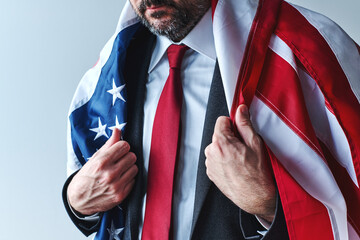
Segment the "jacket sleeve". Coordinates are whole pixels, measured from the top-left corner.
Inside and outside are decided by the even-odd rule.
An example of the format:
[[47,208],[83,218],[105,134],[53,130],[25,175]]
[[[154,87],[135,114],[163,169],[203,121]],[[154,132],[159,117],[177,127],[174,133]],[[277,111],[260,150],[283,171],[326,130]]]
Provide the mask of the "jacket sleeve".
[[88,236],[92,234],[93,233],[98,231],[100,226],[102,215],[102,213],[98,213],[90,216],[83,216],[73,210],[68,201],[67,194],[67,192],[68,186],[73,178],[77,173],[78,171],[75,172],[69,176],[65,183],[63,187],[62,196],[64,205],[67,212],[70,218],[78,229],[85,235]]
[[267,229],[263,227],[255,216],[244,211],[240,209],[240,225],[243,235],[245,239],[267,240],[271,240],[278,239],[285,240],[289,239],[287,229],[286,223],[281,203],[280,198],[277,191],[275,217],[269,228]]

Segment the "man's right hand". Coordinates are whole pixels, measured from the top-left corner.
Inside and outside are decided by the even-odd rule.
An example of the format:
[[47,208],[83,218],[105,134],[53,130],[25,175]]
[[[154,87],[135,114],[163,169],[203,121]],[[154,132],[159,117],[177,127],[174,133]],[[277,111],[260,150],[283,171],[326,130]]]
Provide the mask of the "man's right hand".
[[128,196],[135,182],[135,177],[138,171],[136,164],[135,166],[136,158],[135,153],[129,152],[130,148],[128,143],[120,140],[121,132],[115,128],[111,137],[91,158],[80,170],[74,177],[70,183],[67,192],[68,200],[72,208],[81,214],[86,215],[91,215],[95,213],[107,211],[120,203]]

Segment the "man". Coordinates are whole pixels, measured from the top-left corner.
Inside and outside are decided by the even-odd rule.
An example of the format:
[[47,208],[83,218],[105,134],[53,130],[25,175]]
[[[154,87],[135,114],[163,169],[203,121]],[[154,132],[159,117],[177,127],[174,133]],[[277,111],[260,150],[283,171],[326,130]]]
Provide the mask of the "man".
[[[329,170],[320,176],[334,184],[332,196],[337,196],[335,203],[309,182],[303,186],[301,181],[308,175],[292,161],[281,161],[282,153],[267,133],[270,129],[262,130],[260,118],[264,118],[258,99],[272,106],[276,100],[267,95],[268,89],[274,89],[263,79],[281,79],[272,73],[278,64],[271,68],[266,67],[279,60],[270,54],[254,54],[253,43],[258,44],[258,33],[266,35],[264,44],[259,44],[260,48],[275,50],[283,43],[265,31],[266,27],[253,30],[250,26],[262,25],[265,18],[271,24],[278,12],[269,12],[272,6],[278,4],[279,13],[290,6],[280,3],[269,3],[263,0],[256,4],[247,1],[211,2],[207,0],[191,1],[178,0],[170,1],[152,1],[130,0],[131,5],[145,27],[136,30],[127,48],[123,74],[128,92],[128,122],[123,142],[117,121],[111,137],[76,174],[69,178],[65,187],[65,203],[72,218],[81,230],[87,234],[98,230],[100,222],[98,215],[122,204],[125,212],[124,238],[162,239],[172,238],[181,239],[237,239],[248,238],[285,239],[298,232],[290,227],[293,223],[288,208],[284,209],[287,222],[287,228],[276,188],[282,201],[289,201],[283,188],[284,184],[294,184],[287,174],[279,165],[271,150],[303,188],[322,203],[328,205],[332,223],[322,225],[339,229],[335,239],[345,239],[356,225],[343,226],[343,211],[336,211],[343,198]],[[163,147],[154,137],[156,129],[164,127],[156,124],[159,106],[162,101],[162,90],[166,85],[170,58],[165,53],[172,42],[189,46],[183,56],[181,71],[183,98],[181,112],[180,138],[175,162],[169,180],[174,179],[173,191],[161,192],[167,186],[163,177],[168,172],[151,165],[157,160],[153,157],[153,148],[168,148],[170,141]],[[294,126],[300,136],[305,135],[309,146],[319,149],[311,134],[302,133],[302,124],[293,123],[291,114],[282,120],[290,126]],[[154,216],[164,211],[161,196],[170,192],[170,218],[160,214],[154,222]],[[252,106],[252,120],[270,148],[266,146],[252,126],[247,105],[238,106],[242,101]],[[108,136],[99,117],[98,128],[90,128],[96,134],[95,139]],[[239,45],[237,55],[224,43],[235,39]],[[113,81],[112,105],[122,97]],[[304,76],[309,70],[299,55],[295,55],[301,64],[292,59],[291,65],[305,66]],[[120,231],[115,234],[112,224],[108,229],[110,237],[117,239]],[[276,29],[278,35],[282,36],[284,28],[280,20]],[[308,207],[319,203],[313,198],[305,201]],[[319,230],[322,239],[327,239],[331,231],[323,232]],[[241,61],[245,54],[245,59],[242,64],[238,84],[235,88]],[[296,183],[293,187],[300,197],[303,192]],[[220,34],[229,24],[233,24],[231,31]],[[154,170],[161,178],[157,182],[152,178]],[[294,119],[304,119],[304,125],[308,123],[307,114]],[[125,15],[122,23],[129,23],[132,18]],[[319,161],[313,169],[326,168]],[[319,152],[325,151],[333,145],[328,143]],[[292,85],[288,89],[307,88],[303,86]],[[277,182],[277,186],[271,172],[270,160]],[[261,80],[252,87],[257,74]],[[231,110],[234,123],[227,116]],[[302,109],[307,103],[301,102],[298,109]],[[217,14],[228,13],[219,19]],[[219,43],[219,35],[226,39]],[[278,56],[290,55],[283,51]],[[276,108],[280,115],[285,110]],[[212,2],[213,17],[209,10]],[[249,35],[248,48],[244,48]],[[323,210],[319,211],[318,216],[323,216]],[[265,67],[255,68],[259,63]],[[355,109],[360,108],[355,100]],[[316,237],[320,234],[309,231]],[[270,118],[265,124],[273,123]],[[290,78],[293,70],[288,70]],[[152,191],[153,184],[158,188]],[[147,206],[160,206],[153,209]],[[149,34],[148,29],[157,36]],[[315,126],[316,120],[310,119]],[[340,219],[340,224],[333,222]],[[231,20],[222,22],[223,18]],[[280,73],[288,69],[282,68]],[[300,227],[298,222],[294,228]],[[255,88],[258,92],[255,98]],[[305,221],[307,216],[301,216]],[[345,119],[342,124],[347,124]]]

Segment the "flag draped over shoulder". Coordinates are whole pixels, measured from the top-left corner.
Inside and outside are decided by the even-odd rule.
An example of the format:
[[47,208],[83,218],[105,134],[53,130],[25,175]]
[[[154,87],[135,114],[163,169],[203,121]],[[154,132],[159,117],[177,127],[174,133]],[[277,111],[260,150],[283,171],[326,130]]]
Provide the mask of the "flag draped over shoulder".
[[[127,112],[126,100],[127,98],[125,81],[123,75],[126,52],[131,39],[138,29],[140,25],[133,12],[129,10],[130,6],[126,5],[120,19],[120,22],[115,33],[105,46],[96,65],[85,74],[80,83],[76,91],[70,107],[68,127],[68,164],[67,162],[68,175],[82,167],[88,160],[107,140],[111,136],[113,129],[118,128],[124,132],[126,130]],[[121,239],[123,235],[124,223],[123,212],[121,206],[117,206],[102,215],[100,228],[95,237],[96,240]]]
[[[290,239],[333,239],[337,240],[360,239],[360,193],[359,189],[360,165],[360,48],[335,24],[324,16],[280,0],[212,0],[214,40],[220,71],[222,77],[227,103],[233,117],[237,106],[243,102],[250,107],[251,119],[255,129],[262,137],[266,144],[284,211]],[[68,174],[76,171],[106,142],[114,128],[126,129],[126,86],[123,77],[125,54],[129,42],[140,25],[128,1],[122,12],[116,32],[103,49],[97,64],[87,72],[81,81],[71,104],[69,115],[68,142]],[[100,230],[95,239],[121,239],[124,223],[121,205],[103,214]]]
[[[290,239],[360,239],[360,193],[358,184],[360,176],[360,61],[359,47],[335,24],[324,16],[280,0],[259,1],[250,27],[247,42],[241,41],[241,32],[237,32],[239,28],[231,22],[247,18],[246,14],[238,14],[241,2],[220,0],[213,2],[213,14],[215,45],[229,108],[232,118],[238,105],[244,103],[250,106],[251,120],[256,130],[263,138],[267,146],[284,211]],[[229,79],[224,73],[235,66],[239,70],[235,84],[233,74]],[[235,57],[242,55],[242,61]],[[231,66],[226,66],[230,60]],[[237,51],[237,47],[244,48]]]

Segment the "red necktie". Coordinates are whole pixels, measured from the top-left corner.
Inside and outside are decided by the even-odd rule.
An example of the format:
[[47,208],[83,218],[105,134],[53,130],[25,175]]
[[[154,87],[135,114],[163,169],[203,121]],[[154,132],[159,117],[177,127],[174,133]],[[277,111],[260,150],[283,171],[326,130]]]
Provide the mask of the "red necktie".
[[169,75],[162,92],[159,100],[154,120],[149,161],[148,177],[147,184],[147,194],[145,214],[142,237],[143,240],[168,240],[170,235],[173,186],[174,172],[177,156],[180,128],[181,106],[182,106],[183,94],[180,76],[181,64],[184,55],[188,47],[184,45],[171,45],[167,50],[170,69],[169,70]]

